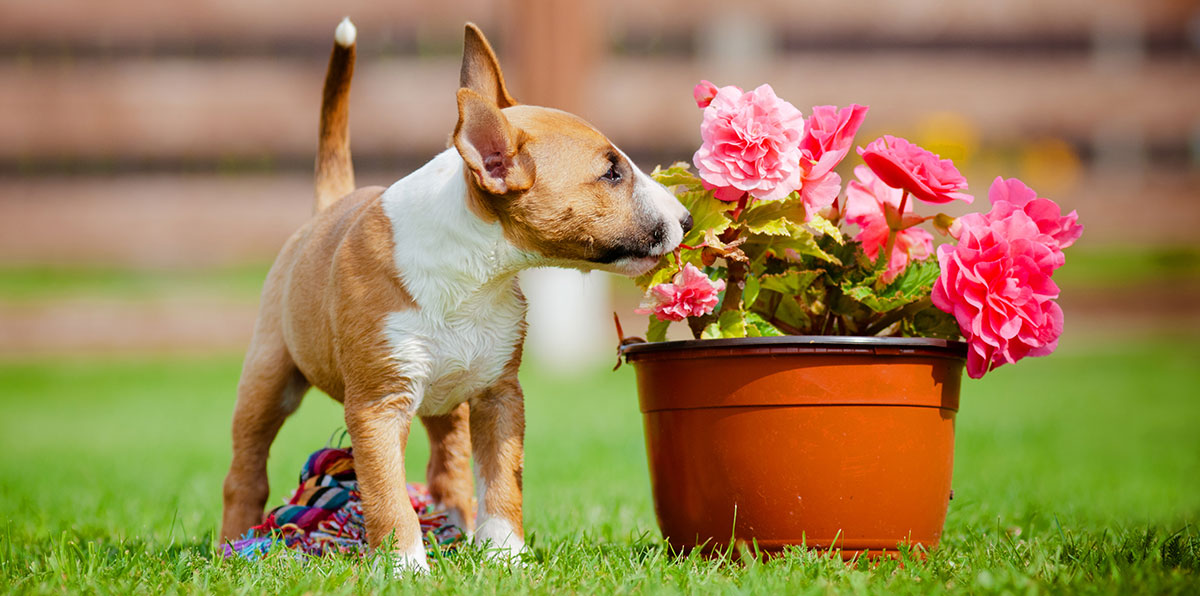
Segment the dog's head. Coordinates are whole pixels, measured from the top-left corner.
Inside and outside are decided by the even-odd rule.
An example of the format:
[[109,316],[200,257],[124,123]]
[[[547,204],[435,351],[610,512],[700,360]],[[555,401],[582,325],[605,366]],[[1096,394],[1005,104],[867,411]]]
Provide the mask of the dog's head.
[[500,222],[509,243],[560,264],[583,269],[601,269],[636,276],[650,269],[662,255],[674,250],[692,224],[691,216],[669,191],[639,170],[611,141],[581,118],[559,110],[518,104],[508,93],[495,55],[479,29],[468,23],[457,102],[459,118],[452,141],[465,162],[472,210],[484,220]]

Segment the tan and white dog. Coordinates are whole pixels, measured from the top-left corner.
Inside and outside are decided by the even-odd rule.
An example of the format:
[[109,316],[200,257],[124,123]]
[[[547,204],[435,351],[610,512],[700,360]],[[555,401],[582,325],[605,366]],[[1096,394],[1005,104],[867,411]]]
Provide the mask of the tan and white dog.
[[[518,105],[508,93],[492,48],[475,25],[467,25],[452,147],[392,186],[355,188],[348,139],[348,96],[355,52],[355,27],[346,19],[338,26],[325,83],[316,171],[315,216],[287,241],[266,279],[259,316],[241,376],[232,427],[233,458],[225,483],[222,540],[234,539],[261,521],[268,492],[266,465],[271,442],[311,385],[341,402],[353,445],[370,545],[378,548],[390,535],[403,567],[427,570],[418,522],[405,490],[404,451],[413,417],[422,419],[432,446],[426,476],[431,492],[480,543],[510,557],[524,549],[522,502],[524,411],[517,375],[525,331],[526,305],[515,276],[523,269],[548,265],[640,275],[677,246],[691,224],[691,217],[668,191],[645,175],[608,139],[579,117],[555,109]],[[472,515],[472,483],[477,491],[477,514]]]

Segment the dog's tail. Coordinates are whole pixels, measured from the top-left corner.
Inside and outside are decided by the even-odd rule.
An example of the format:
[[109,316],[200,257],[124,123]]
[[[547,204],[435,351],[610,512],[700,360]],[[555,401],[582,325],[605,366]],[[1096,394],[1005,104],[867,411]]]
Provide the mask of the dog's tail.
[[331,53],[324,86],[320,118],[319,141],[315,167],[315,197],[314,212],[319,212],[355,189],[354,174],[349,143],[349,94],[356,53],[356,28],[347,16],[340,22],[335,31],[335,42]]

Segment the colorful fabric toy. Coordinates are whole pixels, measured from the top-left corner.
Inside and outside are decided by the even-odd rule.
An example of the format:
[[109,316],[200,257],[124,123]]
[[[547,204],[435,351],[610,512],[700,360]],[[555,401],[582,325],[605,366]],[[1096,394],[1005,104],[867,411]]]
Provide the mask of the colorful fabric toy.
[[[222,545],[226,556],[236,555],[252,559],[267,553],[276,542],[310,556],[321,556],[332,553],[362,555],[369,551],[354,465],[352,448],[324,448],[313,453],[308,459],[300,475],[300,484],[287,503],[270,511],[263,523],[250,529],[242,539]],[[452,552],[465,541],[465,532],[450,522],[446,510],[434,501],[424,485],[409,483],[407,487],[411,504],[418,516],[426,550],[430,554]]]

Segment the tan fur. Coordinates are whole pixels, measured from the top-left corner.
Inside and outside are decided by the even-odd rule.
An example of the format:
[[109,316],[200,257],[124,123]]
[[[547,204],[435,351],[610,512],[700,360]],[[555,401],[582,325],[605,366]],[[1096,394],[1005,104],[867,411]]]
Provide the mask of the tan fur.
[[430,444],[430,456],[426,470],[427,485],[434,500],[442,504],[468,531],[473,529],[475,504],[472,496],[473,484],[471,469],[471,439],[469,429],[469,403],[461,403],[449,414],[438,416],[422,416],[421,420],[426,429]]
[[349,99],[350,85],[353,75],[356,51],[356,45],[342,46],[336,42],[331,51],[323,93],[318,146],[315,168],[315,195],[314,212],[324,209],[338,199],[353,191],[355,187],[349,140]]
[[[636,230],[638,215],[631,210],[632,168],[601,133],[579,117],[559,110],[532,106],[515,106],[502,111],[510,124],[523,133],[522,160],[535,164],[556,163],[556,168],[539,168],[532,188],[518,196],[497,200],[481,200],[484,211],[502,223],[509,239],[515,246],[552,257],[575,261],[593,261],[606,249],[626,241],[631,230]],[[624,181],[615,187],[597,178],[610,167],[605,157],[610,153],[618,156],[618,167],[624,171]]]

